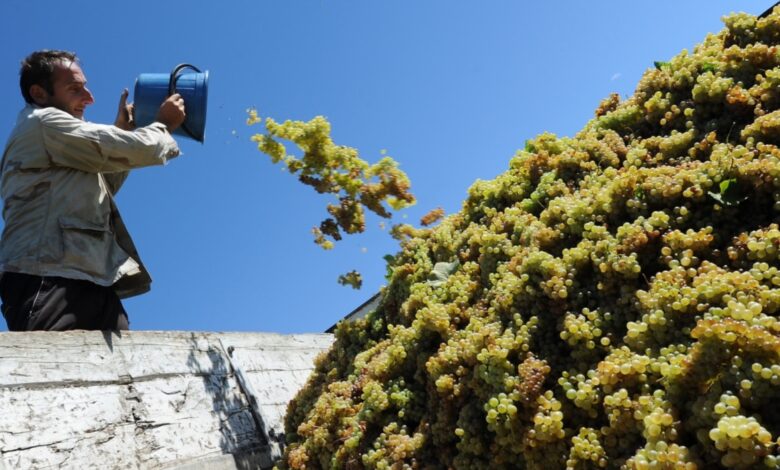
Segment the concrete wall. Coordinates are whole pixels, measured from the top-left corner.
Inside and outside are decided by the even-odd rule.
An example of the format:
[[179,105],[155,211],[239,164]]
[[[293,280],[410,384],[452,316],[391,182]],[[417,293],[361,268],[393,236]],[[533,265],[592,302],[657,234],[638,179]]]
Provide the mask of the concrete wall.
[[269,468],[284,446],[283,421],[286,405],[306,381],[316,355],[330,346],[333,336],[324,334],[298,335],[127,331],[118,333],[76,331],[64,333],[0,333],[0,469],[62,468],[141,469],[208,469]]

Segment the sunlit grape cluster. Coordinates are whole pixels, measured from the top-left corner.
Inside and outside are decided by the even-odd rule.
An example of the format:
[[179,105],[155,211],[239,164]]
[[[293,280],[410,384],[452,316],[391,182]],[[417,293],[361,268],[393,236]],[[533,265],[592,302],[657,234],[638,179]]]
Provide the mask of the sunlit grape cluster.
[[443,209],[439,207],[432,210],[428,212],[428,213],[421,217],[420,221],[420,225],[426,227],[432,225],[440,220],[444,217],[445,213]]
[[[268,155],[274,163],[282,162],[291,174],[297,174],[300,182],[313,187],[319,193],[329,193],[338,197],[338,204],[328,204],[327,211],[331,215],[311,230],[316,243],[324,249],[333,249],[333,241],[342,240],[342,232],[347,234],[362,233],[365,229],[365,209],[387,219],[392,215],[387,207],[397,210],[415,204],[415,197],[409,192],[410,183],[406,174],[398,168],[398,164],[389,156],[385,156],[378,162],[371,165],[360,157],[356,149],[333,143],[330,134],[330,123],[321,115],[307,122],[289,120],[279,124],[271,118],[260,119],[255,109],[249,109],[247,125],[264,124],[266,134],[257,133],[252,138],[260,151]],[[284,140],[293,143],[303,152],[303,156],[297,157],[287,152]]]
[[338,283],[345,286],[350,286],[354,289],[361,289],[363,280],[361,275],[357,270],[353,270],[347,273],[339,275],[338,279]]
[[666,62],[655,62],[642,77],[633,96],[622,101],[614,94],[600,104],[593,119],[573,138],[540,134],[510,159],[508,170],[491,181],[475,182],[460,212],[444,218],[433,228],[395,227],[402,250],[390,259],[391,277],[378,308],[362,320],[340,323],[333,348],[321,357],[307,386],[291,404],[286,420],[288,447],[279,468],[493,469],[780,469],[780,93],[780,9],[763,19],[736,13],[725,18],[726,29]]

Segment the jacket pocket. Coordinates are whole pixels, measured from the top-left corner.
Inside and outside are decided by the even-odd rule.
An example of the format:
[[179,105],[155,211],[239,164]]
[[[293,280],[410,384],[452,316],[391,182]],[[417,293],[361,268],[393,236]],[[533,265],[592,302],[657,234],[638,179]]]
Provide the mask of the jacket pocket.
[[65,230],[75,230],[85,232],[92,232],[95,234],[110,233],[108,221],[100,222],[96,222],[84,220],[77,217],[69,216],[61,216],[59,220],[60,227]]
[[75,269],[98,279],[105,278],[117,261],[114,238],[107,221],[103,223],[93,222],[73,217],[59,217],[59,223],[62,235],[63,245],[63,254],[62,263],[64,267]]

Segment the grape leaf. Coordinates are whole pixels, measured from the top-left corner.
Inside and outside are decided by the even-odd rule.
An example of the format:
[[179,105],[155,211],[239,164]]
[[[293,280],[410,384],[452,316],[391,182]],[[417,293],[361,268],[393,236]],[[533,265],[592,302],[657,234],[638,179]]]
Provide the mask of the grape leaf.
[[669,62],[655,61],[654,60],[654,65],[657,70],[662,70],[663,67],[669,65]]
[[725,206],[736,206],[748,199],[748,197],[740,187],[739,182],[734,178],[724,180],[719,183],[719,192],[708,192],[709,196],[711,197],[719,203]]
[[701,70],[702,73],[711,72],[713,73],[717,71],[717,68],[715,64],[709,63],[704,63],[706,64],[702,65]]

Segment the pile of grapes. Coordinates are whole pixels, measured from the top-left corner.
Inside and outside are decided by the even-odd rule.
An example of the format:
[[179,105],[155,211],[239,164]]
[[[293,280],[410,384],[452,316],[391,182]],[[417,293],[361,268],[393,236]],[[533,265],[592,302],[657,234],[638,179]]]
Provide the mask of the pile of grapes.
[[603,100],[592,120],[573,139],[544,134],[530,141],[510,161],[508,171],[492,181],[477,181],[460,211],[431,228],[397,230],[405,238],[391,265],[393,273],[378,309],[366,319],[340,325],[333,348],[321,358],[307,386],[291,404],[286,420],[288,446],[280,467],[291,469],[339,468],[574,469],[608,468],[653,469],[780,468],[780,405],[780,10],[762,19],[739,13],[725,18],[725,30],[645,72],[633,96],[622,101],[616,95]]

